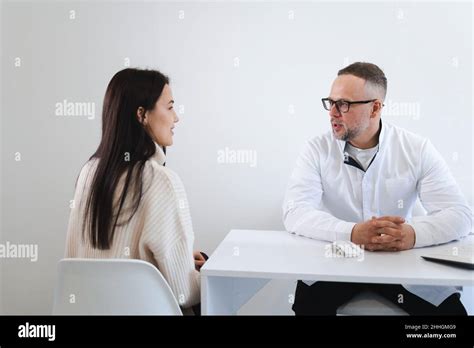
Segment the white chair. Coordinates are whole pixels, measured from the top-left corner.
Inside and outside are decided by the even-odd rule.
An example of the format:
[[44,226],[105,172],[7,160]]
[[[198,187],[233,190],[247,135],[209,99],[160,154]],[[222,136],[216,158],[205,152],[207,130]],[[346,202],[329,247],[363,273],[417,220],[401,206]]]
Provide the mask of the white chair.
[[58,277],[55,290],[53,308],[53,314],[58,315],[182,315],[181,310],[169,286],[162,275],[155,266],[145,261],[132,259],[79,259],[61,259],[58,264]]
[[354,315],[362,316],[367,315],[373,316],[376,315],[407,315],[409,314],[399,307],[393,304],[388,300],[381,296],[371,291],[366,291],[357,295],[347,303],[341,306],[337,311],[337,316]]

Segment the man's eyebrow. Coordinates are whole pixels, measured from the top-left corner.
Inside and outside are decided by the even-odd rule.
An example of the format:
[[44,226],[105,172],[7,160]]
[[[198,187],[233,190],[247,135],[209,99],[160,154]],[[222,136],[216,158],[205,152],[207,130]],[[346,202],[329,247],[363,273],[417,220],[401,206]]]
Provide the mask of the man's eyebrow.
[[345,98],[333,99],[330,97],[327,98],[330,99],[336,102],[339,101],[346,101],[350,102],[353,100],[351,99]]
[[167,103],[170,104],[174,104],[174,100],[171,100]]

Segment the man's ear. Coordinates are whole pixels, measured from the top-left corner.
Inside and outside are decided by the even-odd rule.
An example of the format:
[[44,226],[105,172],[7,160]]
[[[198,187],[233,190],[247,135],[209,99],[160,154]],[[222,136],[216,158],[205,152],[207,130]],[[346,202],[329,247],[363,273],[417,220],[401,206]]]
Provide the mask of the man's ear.
[[146,112],[144,108],[140,106],[137,110],[136,115],[138,122],[143,125],[146,125]]
[[381,100],[377,99],[373,104],[372,110],[371,117],[375,117],[380,113],[381,115],[383,104],[383,102]]

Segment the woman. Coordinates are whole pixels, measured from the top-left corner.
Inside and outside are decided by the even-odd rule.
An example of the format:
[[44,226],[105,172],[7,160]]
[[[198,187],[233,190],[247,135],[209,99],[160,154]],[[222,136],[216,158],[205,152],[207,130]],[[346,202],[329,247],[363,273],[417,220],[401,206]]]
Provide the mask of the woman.
[[182,308],[189,308],[199,302],[200,284],[199,269],[205,263],[202,253],[192,251],[194,238],[190,213],[184,188],[177,174],[165,167],[165,148],[173,144],[173,129],[178,118],[173,108],[174,103],[168,77],[155,70],[124,69],[116,74],[109,83],[104,100],[102,119],[102,137],[99,147],[82,169],[77,181],[73,207],[69,222],[66,246],[66,258],[129,258],[145,260],[155,265],[166,279]]

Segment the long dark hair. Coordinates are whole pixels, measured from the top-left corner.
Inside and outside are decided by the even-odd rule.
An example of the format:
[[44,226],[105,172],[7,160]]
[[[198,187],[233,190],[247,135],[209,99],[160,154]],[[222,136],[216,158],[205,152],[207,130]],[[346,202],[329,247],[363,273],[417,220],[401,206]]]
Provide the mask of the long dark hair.
[[[87,237],[83,229],[83,238],[89,237],[93,247],[100,249],[109,249],[113,240],[115,227],[130,221],[137,210],[143,193],[142,173],[145,163],[156,151],[156,144],[137,119],[137,109],[142,106],[145,111],[153,109],[162,92],[165,85],[170,83],[168,77],[158,71],[127,68],[116,73],[111,80],[107,88],[104,99],[102,115],[102,138],[98,148],[89,160],[96,158],[99,160],[95,174],[92,180],[91,189],[87,199],[83,227],[89,226],[89,233]],[[131,214],[122,223],[118,223],[118,219],[128,193],[132,195]],[[118,200],[119,204],[118,208],[114,206],[114,195],[120,179],[126,172],[123,189]]]

